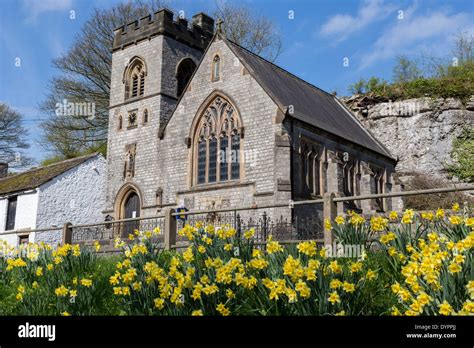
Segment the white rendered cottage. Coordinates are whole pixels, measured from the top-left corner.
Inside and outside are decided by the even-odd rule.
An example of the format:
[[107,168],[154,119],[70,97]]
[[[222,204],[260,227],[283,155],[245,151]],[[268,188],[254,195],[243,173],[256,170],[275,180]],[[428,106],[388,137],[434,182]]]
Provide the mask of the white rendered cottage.
[[62,230],[56,230],[37,232],[28,232],[31,230],[62,226],[66,223],[78,224],[98,222],[103,219],[102,212],[105,201],[104,189],[105,183],[106,162],[102,155],[96,153],[89,155],[83,156],[46,166],[33,169],[0,179],[0,240],[5,240],[13,246],[22,243],[42,241],[53,244],[60,242],[62,237]]

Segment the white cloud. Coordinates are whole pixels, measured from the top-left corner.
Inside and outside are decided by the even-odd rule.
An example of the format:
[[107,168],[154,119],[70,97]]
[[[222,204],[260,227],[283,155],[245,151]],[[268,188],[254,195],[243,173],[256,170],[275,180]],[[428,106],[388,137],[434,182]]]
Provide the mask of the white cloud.
[[423,15],[414,15],[414,10],[410,10],[405,13],[404,19],[399,21],[382,33],[367,54],[362,57],[360,70],[381,60],[391,58],[401,54],[405,54],[409,55],[419,52],[421,48],[425,48],[428,46],[436,50],[442,50],[445,52],[436,52],[446,54],[450,52],[449,46],[454,34],[460,31],[474,32],[474,28],[471,22],[469,14],[460,12],[461,13],[450,14],[445,11],[438,11]]
[[61,11],[71,9],[74,0],[22,0],[22,8],[25,13],[27,13],[26,22],[32,22],[36,21],[37,17],[46,12],[55,11]]
[[381,0],[365,0],[358,10],[357,15],[353,16],[346,14],[338,14],[330,18],[327,22],[323,24],[320,30],[320,34],[323,36],[328,36],[335,37],[338,42],[342,41],[355,32],[365,28],[374,22],[382,20],[395,10],[394,6],[386,4]]

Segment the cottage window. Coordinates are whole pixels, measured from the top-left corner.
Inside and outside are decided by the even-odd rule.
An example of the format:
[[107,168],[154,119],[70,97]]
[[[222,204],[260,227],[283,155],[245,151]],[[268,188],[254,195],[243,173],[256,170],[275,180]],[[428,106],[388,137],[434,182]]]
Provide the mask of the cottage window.
[[197,124],[194,135],[194,146],[193,151],[194,155],[193,164],[195,178],[193,182],[200,184],[224,182],[230,180],[240,180],[240,161],[242,130],[240,118],[234,108],[229,101],[219,96],[213,99],[200,118]]
[[8,202],[7,213],[6,230],[14,230],[15,228],[15,224],[17,205],[17,196],[16,196],[8,198]]
[[18,238],[18,244],[20,245],[24,244],[28,244],[29,242],[29,235],[20,235]]

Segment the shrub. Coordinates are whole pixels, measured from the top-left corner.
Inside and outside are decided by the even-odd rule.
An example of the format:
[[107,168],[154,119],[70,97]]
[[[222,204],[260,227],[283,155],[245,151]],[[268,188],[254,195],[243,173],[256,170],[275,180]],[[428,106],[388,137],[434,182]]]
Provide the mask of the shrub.
[[[416,195],[404,197],[403,199],[405,207],[416,210],[434,210],[438,207],[447,208],[451,207],[454,203],[459,202],[463,203],[467,202],[470,207],[474,204],[474,198],[462,192],[449,192],[451,193]],[[408,173],[407,175],[411,176],[410,180],[405,186],[405,190],[420,190],[433,189],[441,187],[447,187],[451,185],[448,181],[441,179],[429,176],[424,173]]]

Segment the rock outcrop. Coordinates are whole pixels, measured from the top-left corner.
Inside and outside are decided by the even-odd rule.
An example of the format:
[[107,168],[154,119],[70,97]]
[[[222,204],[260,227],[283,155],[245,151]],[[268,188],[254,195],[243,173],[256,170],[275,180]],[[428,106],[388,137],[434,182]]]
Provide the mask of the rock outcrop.
[[404,174],[416,172],[443,179],[457,180],[454,178],[450,178],[445,168],[452,160],[450,155],[453,139],[461,134],[464,129],[474,127],[474,95],[464,104],[460,99],[450,98],[421,98],[392,102],[380,97],[355,96],[343,99],[347,106],[356,114],[359,119],[391,152],[399,161],[396,168],[403,178]]

